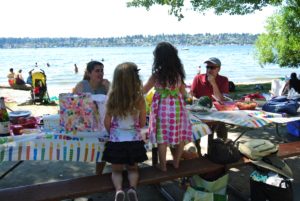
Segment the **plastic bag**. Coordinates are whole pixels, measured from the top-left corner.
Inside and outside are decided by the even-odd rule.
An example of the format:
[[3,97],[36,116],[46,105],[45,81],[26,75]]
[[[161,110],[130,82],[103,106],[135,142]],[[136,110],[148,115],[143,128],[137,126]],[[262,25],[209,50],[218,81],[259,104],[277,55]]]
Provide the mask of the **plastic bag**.
[[229,178],[228,174],[226,174],[213,181],[208,181],[204,179],[197,175],[194,175],[191,179],[191,187],[188,187],[184,195],[183,201],[192,201],[190,200],[199,201],[227,201],[228,197],[227,198],[226,190],[228,182],[228,178]]

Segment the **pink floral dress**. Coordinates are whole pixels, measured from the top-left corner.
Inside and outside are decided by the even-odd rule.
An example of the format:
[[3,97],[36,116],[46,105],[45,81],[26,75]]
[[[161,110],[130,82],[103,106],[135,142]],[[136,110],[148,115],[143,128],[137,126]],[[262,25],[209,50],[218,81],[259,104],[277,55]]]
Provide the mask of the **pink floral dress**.
[[183,141],[188,142],[192,141],[192,126],[189,120],[188,114],[186,109],[184,100],[180,92],[178,87],[168,87],[164,88],[158,85],[155,85],[155,89],[156,91],[153,97],[151,108],[150,118],[149,125],[149,138],[152,143],[165,144],[173,145],[178,144]]

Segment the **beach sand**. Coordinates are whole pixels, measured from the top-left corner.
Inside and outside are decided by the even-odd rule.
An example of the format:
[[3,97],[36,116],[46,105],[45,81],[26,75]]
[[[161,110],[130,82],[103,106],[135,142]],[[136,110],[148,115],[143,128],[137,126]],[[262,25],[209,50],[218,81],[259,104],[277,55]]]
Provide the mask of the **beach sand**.
[[[34,184],[50,182],[91,175],[95,174],[95,163],[86,163],[55,161],[24,161],[21,165],[8,174],[0,180],[0,184],[1,188],[6,188]],[[50,106],[34,105],[18,106],[18,104],[30,97],[30,92],[26,91],[7,89],[0,89],[0,96],[6,97],[10,102],[6,103],[12,110],[30,110],[33,116],[41,116],[45,114],[57,114],[59,106]],[[232,186],[245,198],[250,198],[249,176],[254,168],[250,166],[244,166],[246,167],[234,168],[229,171],[230,178],[228,183]],[[275,132],[275,125],[271,125],[264,128],[257,129],[248,131],[240,140],[247,140],[257,138],[268,139],[275,143],[281,142]],[[300,200],[300,157],[295,157],[289,158],[286,161],[293,171],[295,179],[293,183],[294,193],[294,200]],[[155,186],[151,185],[138,187],[139,201],[162,201],[166,199],[157,191]],[[76,201],[82,201],[91,198],[95,201],[102,201],[113,200],[114,192],[110,192],[106,193],[101,193],[76,199]],[[176,182],[170,182],[166,184],[170,190],[177,193],[177,200],[182,200],[182,190],[180,190]],[[285,125],[280,127],[280,132],[286,141],[294,141],[299,139],[288,134]],[[0,175],[1,175],[18,162],[3,162],[0,166]],[[234,140],[242,130],[236,127],[230,127],[229,138]],[[234,191],[229,191],[229,201],[239,201],[243,199],[234,194]],[[207,141],[207,137],[203,137],[201,141],[202,153],[206,153]],[[151,152],[148,153],[149,159],[144,165],[151,165]],[[109,172],[111,166],[107,165],[104,172]],[[191,142],[185,147],[194,146]],[[168,159],[172,159],[170,153],[168,153]]]

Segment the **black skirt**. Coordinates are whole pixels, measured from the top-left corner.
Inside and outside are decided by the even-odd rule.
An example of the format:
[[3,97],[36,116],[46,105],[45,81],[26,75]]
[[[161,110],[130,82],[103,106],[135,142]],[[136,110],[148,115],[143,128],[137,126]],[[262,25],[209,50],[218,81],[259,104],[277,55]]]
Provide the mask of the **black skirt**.
[[142,141],[127,141],[125,142],[107,142],[105,146],[105,149],[103,153],[103,157],[102,160],[113,164],[121,164],[134,165],[134,163],[139,163],[148,160],[148,158],[146,154],[146,150],[144,144],[146,144]]

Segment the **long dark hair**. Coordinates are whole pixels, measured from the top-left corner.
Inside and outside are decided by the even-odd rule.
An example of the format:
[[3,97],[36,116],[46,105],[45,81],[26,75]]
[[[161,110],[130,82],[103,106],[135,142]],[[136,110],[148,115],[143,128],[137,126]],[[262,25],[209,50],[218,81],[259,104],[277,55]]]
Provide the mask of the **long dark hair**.
[[83,80],[90,80],[90,76],[89,78],[88,73],[90,73],[94,70],[95,66],[99,65],[104,67],[103,63],[102,63],[98,61],[89,61],[91,62],[87,63],[87,68],[86,66],[85,72],[83,78]]
[[181,79],[180,81],[184,82],[185,77],[185,73],[184,68],[179,57],[178,56],[178,52],[176,48],[171,44],[168,42],[161,42],[159,43],[158,43],[153,53],[154,57],[154,60],[152,68],[152,74],[154,74],[157,80],[161,85],[166,86],[168,85],[173,86]]

